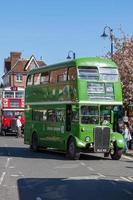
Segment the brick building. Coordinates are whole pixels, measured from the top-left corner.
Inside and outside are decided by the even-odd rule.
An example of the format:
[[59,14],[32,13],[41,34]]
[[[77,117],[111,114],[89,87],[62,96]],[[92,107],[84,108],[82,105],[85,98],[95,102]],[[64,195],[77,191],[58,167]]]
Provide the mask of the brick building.
[[10,52],[10,57],[6,58],[5,57],[4,64],[4,75],[2,76],[3,82],[3,86],[6,87],[10,86],[11,87],[24,87],[25,89],[26,82],[26,78],[28,71],[34,68],[38,68],[47,65],[41,60],[36,60],[35,56],[33,55],[28,59],[21,58],[21,52]]

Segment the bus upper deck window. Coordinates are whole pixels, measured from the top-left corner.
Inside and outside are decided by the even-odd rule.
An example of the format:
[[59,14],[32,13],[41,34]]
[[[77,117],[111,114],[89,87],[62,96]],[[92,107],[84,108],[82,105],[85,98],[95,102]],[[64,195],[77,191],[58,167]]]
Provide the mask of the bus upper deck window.
[[61,69],[59,69],[57,75],[57,80],[58,82],[62,82],[67,80],[67,69],[65,68]]
[[79,75],[80,80],[81,79],[88,80],[98,80],[98,69],[95,67],[89,67],[91,66],[87,67],[83,66],[85,67],[80,67],[78,71]]
[[67,75],[67,68],[62,68],[60,69],[59,69],[51,71],[50,77],[50,81],[51,83],[55,83],[59,82],[66,81]]
[[101,67],[100,69],[99,67],[100,79],[100,80],[107,81],[118,81],[119,79],[118,69],[114,68],[105,67]]
[[40,83],[40,74],[36,74],[35,73],[34,78],[33,84],[35,85],[39,85]]
[[50,83],[56,83],[57,81],[57,71],[55,70],[53,71],[51,71],[50,76]]
[[42,73],[41,76],[40,82],[41,84],[45,84],[49,82],[49,76],[48,72],[44,72],[46,73]]
[[75,67],[70,67],[68,71],[68,80],[76,80],[77,72]]

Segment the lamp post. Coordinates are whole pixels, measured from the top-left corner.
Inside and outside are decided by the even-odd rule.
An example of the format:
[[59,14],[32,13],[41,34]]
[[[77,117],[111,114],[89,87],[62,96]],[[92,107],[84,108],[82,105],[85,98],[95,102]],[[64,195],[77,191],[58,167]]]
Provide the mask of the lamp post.
[[[110,37],[109,38],[111,42],[111,59],[113,56],[113,29],[108,26],[105,26],[104,29],[103,34],[100,36],[104,38],[106,37]],[[106,32],[107,28],[109,32],[109,36]]]
[[[74,52],[71,50],[69,50],[68,55],[66,58],[67,59],[71,59],[71,58],[75,59],[76,57],[75,52]],[[69,55],[72,54],[72,57]]]

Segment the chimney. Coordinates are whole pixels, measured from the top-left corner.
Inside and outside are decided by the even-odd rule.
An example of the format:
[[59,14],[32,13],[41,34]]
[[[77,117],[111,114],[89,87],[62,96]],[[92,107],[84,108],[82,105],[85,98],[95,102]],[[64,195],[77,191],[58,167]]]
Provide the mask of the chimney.
[[11,69],[17,61],[17,60],[21,58],[21,52],[10,52],[10,57],[11,65]]

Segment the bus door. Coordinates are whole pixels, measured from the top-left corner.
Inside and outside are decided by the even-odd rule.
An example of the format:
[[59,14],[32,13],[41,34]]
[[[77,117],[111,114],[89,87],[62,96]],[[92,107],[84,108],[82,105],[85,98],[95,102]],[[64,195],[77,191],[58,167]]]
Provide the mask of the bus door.
[[66,131],[69,132],[71,131],[71,127],[72,115],[72,106],[70,105],[66,105]]
[[57,108],[55,109],[56,117],[56,123],[54,123],[54,133],[56,142],[57,148],[59,148],[63,150],[64,148],[66,134],[65,136],[65,109],[64,107],[62,108]]
[[67,105],[66,108],[66,132],[71,132],[71,134],[76,136],[78,134],[79,120],[79,110],[78,106],[74,105]]
[[53,130],[54,140],[54,146],[63,150],[65,149],[65,141],[68,137],[69,136],[69,132],[71,132],[71,127],[72,123],[71,125],[72,117],[72,107],[71,105],[67,105],[65,110],[64,106],[63,108],[59,108],[55,109],[56,117],[55,122],[52,123],[53,128],[54,132]]
[[58,108],[50,109],[47,111],[47,120],[45,124],[45,130],[46,128],[45,134],[45,138],[46,146],[52,147],[55,148],[62,148],[64,143],[65,124],[64,123],[65,119],[64,115],[65,117],[65,111],[62,107],[62,109]]
[[47,115],[46,128],[45,126],[46,130],[45,137],[46,146],[56,148],[57,146],[57,136],[56,121],[56,114],[54,109],[50,109],[47,111]]
[[79,137],[79,106],[75,105],[72,106],[72,111],[71,126],[71,132],[74,136]]

